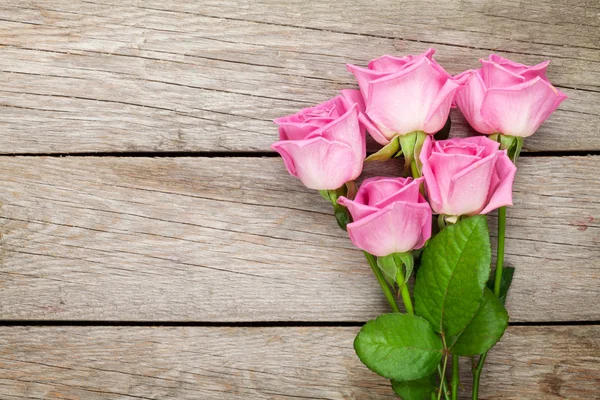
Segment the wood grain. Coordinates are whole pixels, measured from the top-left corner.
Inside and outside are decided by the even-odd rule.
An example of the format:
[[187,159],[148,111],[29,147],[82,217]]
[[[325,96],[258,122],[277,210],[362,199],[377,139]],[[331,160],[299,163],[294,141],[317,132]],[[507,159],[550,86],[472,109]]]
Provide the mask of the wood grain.
[[[600,150],[600,51],[600,24],[595,5],[585,1],[549,1],[529,3],[518,8],[510,4],[452,1],[427,5],[420,1],[391,2],[374,6],[372,2],[266,1],[168,1],[97,1],[75,2],[67,0],[13,2],[0,0],[0,148],[2,153],[159,152],[172,151],[268,151],[277,134],[271,119],[330,98],[341,88],[356,86],[353,77],[344,69],[347,62],[365,65],[369,60],[383,54],[407,54],[437,47],[437,59],[453,74],[478,65],[477,60],[494,51],[526,64],[552,58],[548,77],[570,97],[525,145],[525,151]],[[457,110],[452,111],[456,133],[470,130]]]
[[[218,327],[79,327],[4,327],[0,329],[0,390],[3,399],[76,399],[97,400],[110,398],[129,399],[317,399],[395,399],[388,382],[367,370],[355,356],[351,345],[359,327],[222,328]],[[510,327],[501,342],[490,354],[482,376],[481,399],[591,399],[600,397],[600,345],[596,338],[600,333],[599,326],[572,326],[568,327]],[[470,379],[468,366],[463,364],[463,398],[468,398]]]
[[[388,310],[386,303],[360,252],[336,226],[328,203],[287,174],[280,159],[274,158],[0,157],[1,246],[0,251],[0,319],[177,321],[364,321]],[[516,206],[508,211],[506,263],[518,268],[507,306],[513,321],[560,321],[599,320],[600,237],[599,233],[600,189],[597,180],[600,157],[528,157],[520,160],[514,199]],[[397,174],[399,164],[385,164],[383,174]],[[366,174],[382,173],[380,164],[368,164]]]

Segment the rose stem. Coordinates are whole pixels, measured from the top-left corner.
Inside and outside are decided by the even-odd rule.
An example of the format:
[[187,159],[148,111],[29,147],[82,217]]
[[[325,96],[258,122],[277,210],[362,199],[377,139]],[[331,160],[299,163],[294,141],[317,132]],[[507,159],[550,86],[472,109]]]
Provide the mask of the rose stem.
[[438,373],[438,374],[442,383],[443,391],[444,396],[445,400],[450,400],[450,398],[448,395],[448,389],[445,377],[442,374],[442,372],[440,364],[439,363],[437,367]]
[[497,297],[500,295],[500,290],[502,277],[504,257],[505,232],[506,218],[506,207],[500,207],[498,210],[498,230],[497,255],[494,288],[494,292]]
[[394,313],[400,313],[394,297],[381,271],[377,265],[375,257],[371,254],[365,251],[364,252],[365,258],[366,258],[371,268],[373,273],[377,279],[383,291],[385,296],[389,303]]
[[451,382],[452,392],[452,400],[458,400],[458,389],[460,381],[459,372],[459,356],[455,355],[452,355],[452,378]]
[[441,381],[439,389],[438,396],[437,400],[440,400],[441,398],[442,392],[445,392],[444,389],[445,378],[447,362],[448,355],[447,352],[444,356],[442,372],[441,373]]
[[[399,266],[397,274],[397,281],[400,286],[400,290],[401,294],[407,313],[414,316],[414,310],[411,299],[408,287],[406,280],[402,271],[402,266]],[[402,282],[402,284],[399,283]]]
[[[494,294],[499,297],[500,294],[504,257],[505,232],[506,222],[506,207],[500,207],[498,210],[498,236],[496,260],[496,267],[494,285]],[[482,354],[473,372],[473,379],[472,400],[478,400],[478,391],[481,372],[487,355],[487,352]]]
[[472,396],[472,400],[478,400],[478,392],[481,372],[487,355],[487,352],[480,356],[479,360],[477,364],[473,370],[473,379]]

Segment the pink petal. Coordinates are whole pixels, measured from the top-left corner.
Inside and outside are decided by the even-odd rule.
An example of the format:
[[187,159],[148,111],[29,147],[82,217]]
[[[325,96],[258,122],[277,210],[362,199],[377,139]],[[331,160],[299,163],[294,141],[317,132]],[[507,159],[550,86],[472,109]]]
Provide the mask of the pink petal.
[[320,125],[309,123],[281,123],[279,127],[279,132],[280,140],[303,140],[313,132],[321,127]]
[[495,54],[491,54],[488,59],[489,61],[500,64],[507,69],[515,73],[519,74],[529,68],[527,65],[521,64],[510,60],[501,56]]
[[442,206],[442,199],[441,192],[431,166],[429,163],[429,158],[432,152],[432,145],[433,139],[429,135],[423,144],[419,157],[422,164],[422,173],[425,180],[425,185],[428,195],[429,200],[434,211],[438,213]]
[[509,158],[506,151],[501,151],[495,166],[495,174],[498,181],[494,186],[490,188],[489,200],[485,208],[479,214],[486,214],[500,207],[505,206],[512,205],[512,195],[513,183],[517,168]]
[[[343,143],[348,145],[353,151],[356,159],[364,159],[366,155],[366,140],[364,130],[360,128],[357,106],[355,103],[346,113],[329,124],[313,132],[307,139],[320,136],[330,141]],[[360,174],[361,170],[353,171],[352,174]],[[362,169],[362,163],[356,166]]]
[[397,72],[412,62],[417,61],[422,58],[427,58],[431,60],[434,53],[436,49],[430,48],[424,52],[418,55],[409,55],[402,57],[396,57],[388,55],[385,55],[371,61],[370,61],[368,65],[369,69],[374,70],[380,72],[393,73]]
[[359,121],[364,125],[366,129],[374,140],[380,144],[384,146],[390,143],[390,140],[394,137],[395,133],[387,130],[382,127],[382,129],[380,129],[370,120],[366,114],[361,113],[359,116]]
[[431,238],[432,230],[432,224],[431,217],[429,218],[422,218],[421,234],[418,241],[417,242],[414,246],[413,248],[415,249],[419,249],[423,247],[427,241]]
[[451,211],[448,205],[450,201],[452,180],[454,177],[480,160],[480,157],[475,156],[452,154],[446,154],[433,152],[428,160],[441,196],[442,209],[435,210],[447,214],[454,215]]
[[481,70],[475,71],[467,71],[454,79],[464,81],[465,85],[461,88],[459,88],[454,98],[455,102],[471,126],[477,131],[481,133],[488,134],[494,133],[494,129],[487,124],[481,114],[481,108],[483,100],[485,96],[485,86],[481,74]]
[[388,55],[385,55],[380,57],[369,62],[368,67],[371,70],[379,72],[388,73],[388,74],[397,72],[403,68],[413,60],[414,56],[410,55],[402,57],[396,57]]
[[438,94],[427,115],[423,130],[427,133],[434,134],[443,128],[448,118],[449,113],[456,91],[462,86],[451,79],[448,79],[443,86]]
[[357,81],[361,93],[365,102],[368,101],[368,94],[369,90],[368,85],[370,81],[386,76],[386,73],[375,71],[365,68],[360,67],[350,64],[346,64],[347,70],[354,75]]
[[422,179],[414,180],[411,178],[405,178],[399,177],[395,178],[387,177],[368,178],[362,183],[356,196],[355,201],[379,208],[383,208],[393,201],[401,201],[418,203],[419,199],[419,189]]
[[452,215],[472,215],[479,214],[486,204],[493,172],[499,153],[494,153],[485,158],[478,161],[452,177],[450,181],[448,199],[445,205],[444,213]]
[[426,203],[416,204],[409,204],[402,202],[396,202],[383,209],[347,226],[349,235],[352,241],[356,246],[377,256],[385,256],[395,252],[406,252],[411,250],[421,243],[423,235],[422,226],[431,225],[431,210]]
[[362,168],[362,159],[356,159],[354,152],[349,145],[338,142],[332,142],[321,137],[317,137],[309,140],[295,141],[282,141],[274,143],[271,147],[281,155],[287,169],[290,174],[299,178],[307,188],[321,190],[333,190],[339,188],[348,181],[357,178]]
[[407,178],[394,178],[397,180],[403,180],[402,187],[394,193],[389,194],[389,196],[383,198],[377,202],[376,206],[379,208],[384,208],[393,202],[399,201],[403,201],[409,203],[419,203],[422,197],[420,194],[420,186],[424,179],[423,177],[417,179]]
[[508,135],[526,137],[532,135],[539,127],[554,111],[567,96],[539,77],[537,77],[530,81],[507,88],[492,88],[487,91],[483,101],[482,114],[488,124],[498,132]]
[[483,60],[479,60],[482,64],[482,75],[485,86],[488,89],[496,87],[504,87],[516,85],[524,82],[525,78],[518,74],[513,72],[499,64],[494,62]]
[[357,221],[366,217],[378,211],[378,208],[363,204],[356,201],[350,200],[343,196],[338,198],[338,203],[346,207],[349,211],[352,217],[353,221]]
[[366,109],[365,103],[360,90],[352,89],[344,89],[339,92],[341,92],[341,96],[345,106],[345,111],[351,108],[353,104],[357,104],[359,112],[364,113]]
[[[471,136],[473,137],[461,138],[455,138],[456,142],[453,143],[453,145],[464,146],[470,146],[474,145],[480,150],[476,153],[483,158],[498,151],[500,145],[497,141],[492,140],[485,136]],[[439,142],[450,142],[452,139],[451,140],[441,141]]]
[[369,94],[366,100],[368,115],[375,123],[399,134],[404,134],[424,129],[425,121],[429,110],[436,100],[437,95],[448,78],[432,67],[430,59],[424,58],[422,60],[411,65],[399,72],[370,82],[369,87]]
[[530,80],[536,77],[540,77],[544,80],[548,81],[546,75],[546,71],[550,62],[551,61],[547,60],[543,62],[528,68],[520,74],[527,80]]

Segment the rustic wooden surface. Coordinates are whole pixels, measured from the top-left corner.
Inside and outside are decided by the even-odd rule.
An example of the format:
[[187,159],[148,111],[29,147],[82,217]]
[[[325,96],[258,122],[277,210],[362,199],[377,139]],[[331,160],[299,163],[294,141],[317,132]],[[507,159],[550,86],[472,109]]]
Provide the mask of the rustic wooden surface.
[[[388,381],[368,372],[349,348],[359,327],[280,327],[276,328],[164,327],[78,327],[6,327],[0,330],[0,390],[3,399],[40,399],[76,399],[97,400],[111,398],[124,399],[278,399],[394,399]],[[564,327],[510,327],[501,343],[491,352],[482,377],[482,391],[487,399],[597,399],[600,377],[596,372],[600,357],[600,344],[596,339],[600,333],[599,326]],[[463,398],[469,398],[470,380],[468,366],[463,364]]]
[[[3,231],[1,259],[4,285],[0,303],[0,314],[3,319],[227,321],[365,321],[388,309],[363,257],[334,222],[329,205],[315,192],[304,188],[296,179],[288,176],[279,158],[202,158],[14,157],[0,159],[0,196]],[[600,293],[599,232],[600,187],[597,183],[599,157],[536,157],[521,159],[515,187],[515,207],[509,210],[507,237],[507,264],[517,267],[517,276],[507,305],[514,322],[600,320],[597,302]],[[367,173],[381,170],[379,165],[369,164]],[[400,165],[390,165],[386,172],[391,173]]]
[[[548,78],[570,97],[532,138],[527,139],[515,187],[515,206],[508,213],[507,264],[518,268],[507,306],[514,324],[490,355],[482,380],[482,399],[600,399],[599,293],[600,289],[600,10],[596,0],[485,1],[434,1],[201,0],[94,0],[0,1],[0,399],[394,399],[389,384],[364,368],[354,355],[351,342],[361,323],[388,309],[361,255],[334,223],[328,204],[287,175],[281,161],[268,148],[278,135],[270,120],[332,97],[339,89],[356,86],[344,63],[365,64],[379,55],[416,53],[435,46],[437,60],[453,74],[478,66],[477,60],[493,52],[527,64],[552,59]],[[458,111],[452,110],[454,135],[471,133]],[[470,389],[467,364],[463,365],[465,397]],[[398,165],[386,165],[387,174],[396,174]],[[367,176],[381,166],[368,166]]]
[[[470,6],[458,1],[425,3],[418,1],[376,6],[371,2],[265,1],[162,1],[22,1],[0,0],[0,43],[2,54],[0,58],[0,128],[9,134],[0,136],[0,153],[65,153],[143,151],[267,151],[274,138],[272,119],[329,98],[339,89],[356,86],[353,76],[345,70],[345,62],[366,65],[369,60],[383,54],[420,52],[431,46],[439,49],[435,58],[453,74],[480,65],[477,61],[494,51],[522,62],[534,63],[552,58],[549,78],[570,97],[525,146],[527,151],[600,150],[600,26],[596,2],[590,1],[562,7],[557,0],[521,6],[532,8],[527,18],[521,17],[521,8],[483,3]],[[455,129],[468,130],[459,112],[453,112]],[[43,123],[43,134],[31,136]]]

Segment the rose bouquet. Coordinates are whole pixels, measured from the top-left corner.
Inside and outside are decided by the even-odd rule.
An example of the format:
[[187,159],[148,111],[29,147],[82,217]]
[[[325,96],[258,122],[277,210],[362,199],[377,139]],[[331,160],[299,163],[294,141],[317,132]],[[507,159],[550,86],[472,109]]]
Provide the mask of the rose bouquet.
[[[331,203],[339,226],[347,231],[352,243],[362,250],[393,311],[366,323],[355,338],[354,347],[359,358],[369,369],[391,381],[393,390],[403,399],[457,399],[459,387],[459,357],[471,357],[473,379],[472,398],[477,400],[480,376],[488,351],[500,340],[508,324],[509,317],[504,304],[515,269],[503,266],[506,207],[512,205],[512,186],[516,171],[515,164],[525,137],[532,135],[566,97],[549,82],[545,75],[548,61],[531,67],[493,55],[481,62],[482,68],[451,76],[432,57],[435,50],[431,49],[422,54],[402,57],[383,56],[370,62],[367,68],[351,65],[347,66],[358,82],[359,90],[345,90],[329,101],[275,121],[279,126],[280,140],[272,146],[282,157],[289,173],[297,177],[309,188],[319,190],[324,198]],[[377,177],[364,180],[358,189],[355,181],[361,173],[364,162],[388,160],[403,155],[405,166],[399,177]],[[457,105],[473,129],[485,136],[436,140],[435,134],[446,135],[450,129],[449,110]],[[498,232],[495,273],[491,271],[492,252],[486,214],[498,209]],[[383,148],[366,158],[366,131]],[[412,294],[408,282],[413,273],[415,277]],[[401,298],[405,312],[397,305]]]

